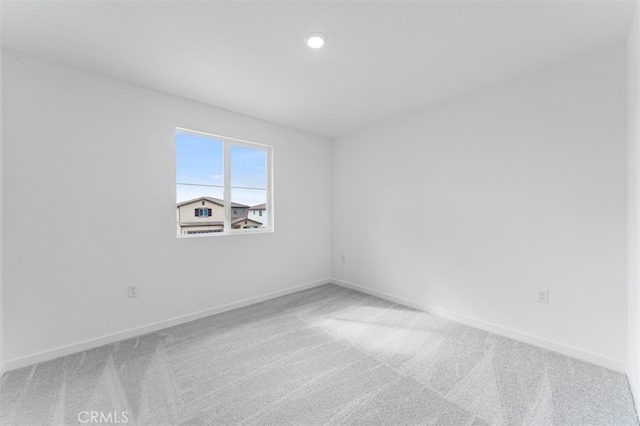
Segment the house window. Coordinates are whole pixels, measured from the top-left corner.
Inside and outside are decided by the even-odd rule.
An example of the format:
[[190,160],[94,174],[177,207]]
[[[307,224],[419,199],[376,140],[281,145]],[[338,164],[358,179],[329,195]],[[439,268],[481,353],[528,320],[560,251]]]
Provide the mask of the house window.
[[208,217],[212,216],[212,209],[206,208],[196,208],[195,211],[197,217]]
[[[239,227],[232,223],[239,211],[241,216],[245,215],[251,207],[261,205],[272,206],[272,150],[269,146],[178,128],[175,133],[176,159],[176,223],[178,236],[193,235],[221,235],[244,232],[260,232],[273,230],[273,215],[269,215],[268,222],[259,228]],[[199,220],[193,221],[194,213]]]

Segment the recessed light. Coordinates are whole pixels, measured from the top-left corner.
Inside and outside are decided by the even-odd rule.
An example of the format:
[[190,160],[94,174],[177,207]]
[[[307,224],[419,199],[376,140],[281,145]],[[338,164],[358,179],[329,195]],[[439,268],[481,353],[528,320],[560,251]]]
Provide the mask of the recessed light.
[[311,33],[305,37],[305,40],[308,46],[313,49],[318,49],[323,47],[325,43],[326,37],[324,34],[318,33]]

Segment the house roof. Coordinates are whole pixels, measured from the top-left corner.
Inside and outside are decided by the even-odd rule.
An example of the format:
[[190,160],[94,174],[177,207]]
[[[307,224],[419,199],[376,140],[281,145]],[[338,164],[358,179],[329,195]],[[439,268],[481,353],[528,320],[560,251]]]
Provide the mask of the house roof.
[[[177,204],[177,208],[194,202],[201,201],[205,200],[219,205],[221,206],[225,205],[223,200],[211,197],[199,197],[197,198],[181,202]],[[249,208],[250,206],[238,203],[232,202],[231,203],[231,207],[234,208]]]
[[259,225],[262,225],[262,223],[245,217],[237,217],[239,218],[232,219],[231,224],[233,225],[243,221],[247,221],[252,222]]
[[266,203],[263,203],[249,208],[249,210],[266,210]]

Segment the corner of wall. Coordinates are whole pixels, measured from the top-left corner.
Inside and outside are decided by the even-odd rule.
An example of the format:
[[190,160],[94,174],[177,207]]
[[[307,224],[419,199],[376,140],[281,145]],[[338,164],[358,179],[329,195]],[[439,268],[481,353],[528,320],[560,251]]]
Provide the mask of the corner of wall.
[[[2,116],[2,57],[1,42],[1,37],[0,40],[0,379],[4,373],[4,322],[3,305],[4,301],[3,282],[3,254],[2,250],[3,242],[2,230],[3,224],[2,212],[3,208],[3,197],[2,199],[3,188],[2,171],[5,169],[2,166],[3,159],[2,124],[3,121]],[[0,3],[0,17],[2,7]]]
[[640,5],[636,4],[636,8],[627,39],[627,162],[627,265],[627,357],[626,372],[629,384],[637,408],[640,401],[640,121],[638,117],[640,113],[640,33],[639,29],[640,13]]

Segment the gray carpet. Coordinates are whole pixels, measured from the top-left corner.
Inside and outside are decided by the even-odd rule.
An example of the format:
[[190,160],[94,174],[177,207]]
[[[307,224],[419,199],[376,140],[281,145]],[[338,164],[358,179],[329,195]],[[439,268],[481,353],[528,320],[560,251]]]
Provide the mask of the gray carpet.
[[327,285],[262,303],[7,373],[0,382],[0,425],[91,424],[90,411],[103,414],[102,420],[131,424],[284,425],[345,424],[516,425],[639,425],[627,383],[623,374],[337,286]]

